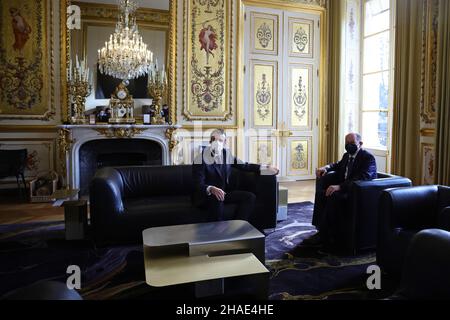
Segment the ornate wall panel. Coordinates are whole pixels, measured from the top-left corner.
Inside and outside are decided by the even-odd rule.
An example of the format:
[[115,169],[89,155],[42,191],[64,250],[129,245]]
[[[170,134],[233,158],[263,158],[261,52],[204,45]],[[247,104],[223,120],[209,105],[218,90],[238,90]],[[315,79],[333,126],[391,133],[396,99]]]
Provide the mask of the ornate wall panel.
[[289,51],[289,55],[294,57],[307,58],[312,58],[314,54],[313,52],[314,34],[313,35],[314,26],[313,21],[304,19],[289,18],[288,45]]
[[277,105],[277,101],[278,91],[277,93],[278,66],[276,61],[272,62],[255,60],[251,62],[251,68],[252,72],[251,81],[253,85],[253,89],[251,105],[252,113],[252,120],[253,127],[273,127],[275,124]]
[[312,66],[308,65],[294,64],[289,64],[289,108],[291,116],[290,119],[290,126],[303,129],[304,130],[311,130],[312,126],[311,115],[311,109],[313,104],[312,97]]
[[233,93],[229,82],[232,77],[232,63],[233,59],[232,44],[232,28],[233,16],[230,14],[233,10],[234,1],[226,0],[190,0],[184,2],[184,29],[185,55],[184,68],[185,76],[184,87],[185,99],[183,105],[183,115],[186,120],[210,120],[223,121],[230,120],[233,114],[231,97]]
[[55,114],[55,107],[53,99],[54,91],[53,31],[52,6],[52,0],[14,0],[12,1],[1,1],[0,6],[0,31],[2,36],[0,40],[0,119],[43,120],[47,121],[53,118]]
[[[56,170],[55,169],[55,145],[56,147],[55,139],[35,138],[9,138],[0,140],[0,148],[3,150],[27,149],[28,154],[25,175],[26,178],[34,177],[38,174]],[[1,184],[8,184],[16,182],[14,177],[3,179],[2,180]]]
[[426,143],[422,143],[421,147],[422,171],[422,184],[424,184],[429,185],[434,184],[435,179],[434,174],[435,176],[435,148],[434,144]]
[[276,146],[275,139],[269,140],[265,140],[261,139],[251,138],[250,141],[252,150],[251,153],[250,162],[254,163],[270,165],[276,165],[276,152],[275,148]]
[[421,115],[422,121],[426,124],[434,124],[436,120],[437,98],[437,57],[438,45],[437,41],[438,33],[438,4],[439,0],[426,0],[424,3],[424,13],[423,18],[424,22],[423,27],[422,52],[422,59],[421,102]]
[[279,22],[278,15],[267,14],[252,12],[251,15],[251,48],[252,53],[257,54],[265,54],[278,55],[278,36]]
[[304,138],[289,138],[288,141],[290,151],[288,155],[287,160],[288,176],[309,175],[312,173],[311,166],[311,137],[306,137]]

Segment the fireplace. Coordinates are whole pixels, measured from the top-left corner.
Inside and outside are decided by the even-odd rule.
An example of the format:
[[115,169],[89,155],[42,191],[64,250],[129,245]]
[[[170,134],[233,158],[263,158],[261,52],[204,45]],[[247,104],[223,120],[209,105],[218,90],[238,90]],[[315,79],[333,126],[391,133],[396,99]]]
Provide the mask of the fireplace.
[[163,165],[162,150],[161,146],[158,142],[146,139],[99,139],[89,141],[83,144],[79,150],[79,168],[80,182],[79,187],[81,196],[89,194],[89,184],[95,173],[99,168],[111,166],[131,166],[154,165]]

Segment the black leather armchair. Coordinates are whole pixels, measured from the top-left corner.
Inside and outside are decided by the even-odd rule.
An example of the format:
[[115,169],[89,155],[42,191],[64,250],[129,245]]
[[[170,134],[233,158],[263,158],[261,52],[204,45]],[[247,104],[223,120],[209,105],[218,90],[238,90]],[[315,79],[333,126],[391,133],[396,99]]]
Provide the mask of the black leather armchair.
[[390,299],[450,299],[450,232],[437,229],[426,229],[415,234],[412,238],[405,257],[405,262],[403,266],[401,285],[399,291]]
[[[376,179],[365,181],[353,181],[349,187],[345,207],[342,211],[343,216],[338,219],[338,223],[339,247],[344,251],[351,254],[355,254],[360,251],[372,249],[376,248],[377,238],[378,203],[381,193],[384,189],[396,187],[407,187],[411,186],[411,181],[403,177],[382,173],[378,173]],[[329,172],[326,176],[335,174],[335,172]],[[329,180],[334,180],[331,176]]]
[[384,272],[390,274],[395,277],[400,274],[405,260],[405,256],[408,248],[414,235],[420,231],[426,229],[434,228],[450,230],[450,187],[438,186],[416,186],[418,187],[388,189],[383,192],[380,199],[378,229],[377,259],[377,263]]
[[[187,164],[182,166],[155,166],[104,168],[98,170],[90,185],[90,210],[91,224],[94,238],[101,242],[142,241],[142,230],[150,227],[205,222],[207,218],[207,212],[203,209],[191,206],[191,194],[193,189],[192,166]],[[252,191],[256,196],[255,208],[249,223],[260,229],[272,228],[276,227],[277,196],[278,184],[275,176],[268,176],[242,171],[232,168],[230,183],[240,190]],[[236,208],[234,204],[225,205],[225,217]]]

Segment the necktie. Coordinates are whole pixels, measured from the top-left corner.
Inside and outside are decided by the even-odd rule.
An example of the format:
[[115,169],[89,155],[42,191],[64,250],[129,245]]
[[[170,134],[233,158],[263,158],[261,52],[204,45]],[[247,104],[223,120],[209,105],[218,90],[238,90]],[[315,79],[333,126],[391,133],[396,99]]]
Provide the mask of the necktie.
[[345,178],[348,179],[352,172],[354,160],[354,157],[350,157],[347,165],[347,173]]

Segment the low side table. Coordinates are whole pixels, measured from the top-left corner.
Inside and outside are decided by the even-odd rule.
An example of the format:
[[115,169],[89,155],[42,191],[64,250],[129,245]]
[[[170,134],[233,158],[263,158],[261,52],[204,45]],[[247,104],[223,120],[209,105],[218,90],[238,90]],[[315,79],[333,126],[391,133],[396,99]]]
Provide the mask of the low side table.
[[232,280],[238,278],[244,287],[245,279],[255,285],[255,295],[259,297],[267,297],[269,272],[264,265],[264,246],[265,236],[245,221],[237,220],[226,221],[151,228],[143,230],[145,271],[147,284],[153,287],[161,287],[189,283],[195,284],[196,296],[201,297],[225,293],[226,289],[233,286]]

